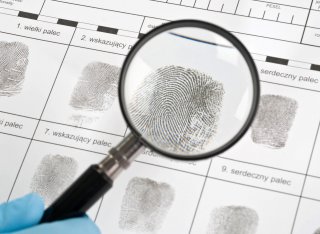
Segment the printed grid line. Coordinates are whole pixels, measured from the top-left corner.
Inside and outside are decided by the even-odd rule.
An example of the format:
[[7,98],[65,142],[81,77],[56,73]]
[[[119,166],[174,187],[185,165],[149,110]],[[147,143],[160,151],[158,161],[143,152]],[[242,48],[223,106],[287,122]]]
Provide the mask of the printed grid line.
[[304,36],[306,30],[310,15],[312,9],[313,1],[315,0],[312,0],[310,6],[309,10],[308,11],[307,19],[305,23],[304,28],[301,39],[300,43],[302,43]]
[[295,215],[291,232],[291,234],[293,233],[296,221],[296,220],[299,210],[305,186],[308,175],[308,174],[310,167],[312,158],[316,144],[319,132],[320,126],[320,121],[318,127],[318,128],[316,133],[314,142],[313,147],[311,151],[307,168],[305,175],[305,177],[303,185],[301,190],[301,194],[300,194],[298,203]]
[[190,234],[192,230],[194,224],[195,218],[196,218],[200,203],[201,203],[202,196],[205,188],[209,173],[211,168],[212,162],[213,161],[211,158],[210,162],[205,178],[203,184],[197,204],[193,218],[190,226],[189,233]]
[[44,6],[46,2],[46,0],[44,0],[40,10],[39,12],[39,16],[40,15]]

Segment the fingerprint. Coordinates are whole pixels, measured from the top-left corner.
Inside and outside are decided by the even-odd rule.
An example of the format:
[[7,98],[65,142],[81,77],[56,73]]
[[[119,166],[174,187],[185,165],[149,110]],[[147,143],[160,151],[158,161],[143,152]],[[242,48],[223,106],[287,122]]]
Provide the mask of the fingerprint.
[[217,208],[212,211],[207,231],[207,234],[255,234],[258,226],[259,217],[256,211],[250,208],[239,206],[226,206]]
[[219,116],[222,105],[224,93],[224,89],[222,84],[215,81],[209,76],[192,69],[188,69],[177,66],[168,66],[157,69],[154,73],[147,76],[142,84],[137,90],[129,106],[129,110],[131,114],[131,119],[136,128],[148,139],[159,147],[168,149],[170,151],[181,153],[201,151],[209,143],[216,133]]
[[72,158],[64,156],[58,155],[46,155],[41,161],[34,175],[30,186],[33,192],[40,194],[44,199],[47,206],[56,199],[72,182],[77,172],[78,167],[78,163]]
[[105,111],[109,109],[117,96],[117,89],[120,69],[117,67],[109,64],[98,62],[92,62],[85,67],[82,72],[82,75],[79,79],[76,86],[75,86],[71,97],[70,104],[73,108],[80,110],[95,111]]
[[21,91],[23,82],[25,78],[25,74],[28,63],[29,50],[27,46],[20,42],[15,42],[7,43],[9,42],[0,41],[0,96],[5,96],[9,97],[20,93]]
[[320,228],[319,228],[313,233],[316,234],[320,234]]
[[174,197],[174,191],[172,187],[168,184],[164,183],[159,183],[155,181],[145,178],[140,178],[136,177],[131,179],[127,186],[125,195],[124,196],[122,202],[119,224],[119,227],[124,230],[139,232],[147,232],[151,233],[156,231],[160,229],[168,211],[173,203]]
[[252,125],[252,131],[251,133],[252,141],[258,144],[262,144],[270,147],[279,149],[285,147],[290,129],[291,129],[296,113],[298,107],[298,103],[294,99],[283,96],[277,95],[263,95],[261,98],[258,112],[254,122]]

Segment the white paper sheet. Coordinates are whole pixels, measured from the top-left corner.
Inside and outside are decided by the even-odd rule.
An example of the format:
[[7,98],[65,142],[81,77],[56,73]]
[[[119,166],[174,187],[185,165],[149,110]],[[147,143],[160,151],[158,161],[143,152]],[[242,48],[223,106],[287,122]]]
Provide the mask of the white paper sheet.
[[[320,116],[320,2],[316,0],[276,0],[271,2],[256,0],[119,0],[110,1],[94,0],[89,1],[81,0],[58,1],[48,0],[0,0],[0,79],[13,75],[22,82],[8,89],[0,82],[0,201],[11,200],[32,191],[41,192],[46,198],[47,204],[58,195],[44,189],[44,185],[64,187],[91,164],[100,161],[109,149],[123,139],[128,130],[121,114],[117,97],[101,110],[92,111],[89,104],[80,110],[71,103],[76,87],[81,87],[86,72],[93,66],[120,68],[125,56],[138,38],[156,26],[177,19],[200,19],[217,24],[230,30],[246,45],[255,60],[260,73],[263,100],[265,104],[261,109],[269,119],[261,118],[235,147],[211,160],[195,162],[180,162],[161,157],[148,150],[116,181],[113,189],[89,211],[89,216],[96,221],[103,233],[196,233],[207,233],[308,234],[318,233],[320,210],[320,142],[318,136]],[[10,65],[8,54],[15,54],[18,63]],[[266,114],[275,110],[285,112],[284,116],[275,111],[273,116]],[[49,175],[56,175],[56,181],[48,180]],[[18,75],[12,71],[16,65],[19,70]],[[73,173],[65,174],[66,168],[72,169]],[[9,61],[6,68],[1,64]],[[269,131],[262,130],[265,125]],[[272,118],[277,120],[275,125]]]

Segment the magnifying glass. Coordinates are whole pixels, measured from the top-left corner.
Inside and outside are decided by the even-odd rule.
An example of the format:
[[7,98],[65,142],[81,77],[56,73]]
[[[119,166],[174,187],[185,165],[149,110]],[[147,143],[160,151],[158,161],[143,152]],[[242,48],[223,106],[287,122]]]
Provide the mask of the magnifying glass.
[[127,168],[146,147],[162,155],[176,159],[189,160],[202,159],[215,156],[225,151],[237,142],[246,132],[253,120],[258,106],[260,89],[258,73],[252,58],[247,50],[239,40],[227,31],[217,26],[200,21],[192,20],[183,20],[165,24],[153,30],[144,36],[132,49],[126,58],[121,72],[119,88],[119,95],[122,112],[131,132],[120,144],[110,150],[107,157],[101,163],[91,166],[46,210],[41,222],[48,222],[82,215],[104,194],[112,187],[113,182],[122,170]]

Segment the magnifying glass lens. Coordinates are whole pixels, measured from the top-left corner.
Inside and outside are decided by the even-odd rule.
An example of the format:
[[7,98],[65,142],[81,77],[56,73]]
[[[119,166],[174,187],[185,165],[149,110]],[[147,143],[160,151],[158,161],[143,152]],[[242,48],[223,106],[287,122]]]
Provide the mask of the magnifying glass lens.
[[253,78],[253,68],[248,64],[248,60],[241,49],[230,40],[222,33],[203,28],[187,26],[169,29],[162,32],[146,41],[134,54],[124,70],[122,76],[121,98],[123,111],[130,126],[142,139],[149,147],[168,155],[186,159],[215,152],[235,140],[247,125],[255,105],[256,85]]

